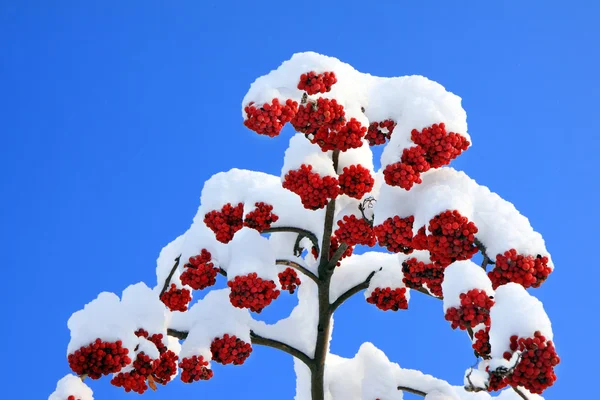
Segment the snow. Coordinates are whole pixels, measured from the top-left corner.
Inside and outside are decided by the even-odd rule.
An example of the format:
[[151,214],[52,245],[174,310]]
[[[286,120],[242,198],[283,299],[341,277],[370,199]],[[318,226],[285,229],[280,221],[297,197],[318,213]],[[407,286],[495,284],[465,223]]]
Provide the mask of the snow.
[[166,307],[160,300],[156,293],[144,283],[139,283],[128,287],[122,292],[121,303],[124,311],[132,321],[135,326],[135,330],[142,328],[151,334],[149,335],[161,333],[166,336],[167,319],[169,314]]
[[312,166],[312,171],[319,174],[321,177],[328,176],[337,177],[337,174],[333,167],[332,155],[332,151],[323,152],[318,145],[312,143],[301,133],[297,133],[290,139],[289,146],[285,152],[284,161],[281,174],[281,180],[283,181],[287,173],[292,170],[299,170],[303,164]]
[[77,399],[82,400],[94,400],[92,390],[77,376],[69,374],[60,379],[57,384],[56,389],[49,397],[48,400],[65,400],[72,395]]
[[443,302],[444,312],[449,308],[454,307],[459,308],[461,304],[460,299],[460,295],[474,289],[484,290],[488,296],[494,296],[494,291],[491,282],[483,268],[469,260],[465,261],[459,261],[455,262],[446,268],[444,274],[444,280],[442,283],[442,289],[444,296]]
[[233,280],[236,276],[240,276],[255,272],[261,278],[274,281],[279,288],[279,282],[275,265],[275,252],[271,246],[272,242],[260,235],[258,231],[248,228],[242,228],[235,236],[229,245],[230,255],[230,261],[227,267],[228,274],[227,276],[228,280]]

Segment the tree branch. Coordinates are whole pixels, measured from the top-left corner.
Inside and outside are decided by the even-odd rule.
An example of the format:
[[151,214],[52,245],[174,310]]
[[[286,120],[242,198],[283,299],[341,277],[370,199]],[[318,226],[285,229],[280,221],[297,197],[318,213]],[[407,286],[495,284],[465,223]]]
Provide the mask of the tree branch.
[[372,271],[365,280],[365,281],[349,289],[341,295],[330,305],[329,310],[330,315],[334,313],[336,309],[348,299],[355,294],[363,290],[367,289],[373,276],[374,276],[377,271]]
[[326,267],[327,270],[331,270],[335,269],[337,263],[340,259],[346,250],[347,250],[348,246],[346,243],[341,243],[335,253],[333,254]]
[[[333,230],[333,226],[335,214],[336,201],[335,199],[331,199],[326,206],[325,221],[324,225],[322,251],[319,267],[319,277],[322,277],[327,271],[331,241],[331,237]],[[334,172],[337,171],[339,156],[339,150],[334,150],[332,156]]]
[[527,396],[517,387],[515,386],[511,386],[512,388],[521,398],[525,400],[529,400]]
[[316,283],[318,284],[319,280],[319,278],[312,272],[306,268],[295,262],[290,260],[281,259],[277,259],[276,262],[277,265],[285,265],[298,270],[308,277]]
[[159,298],[165,293],[170,285],[171,280],[174,273],[178,267],[180,261],[181,255],[181,253],[175,260],[174,266],[173,266],[168,275],[165,281],[162,289],[159,295]]
[[290,232],[297,233],[302,236],[308,238],[312,242],[313,246],[317,249],[318,254],[320,249],[319,245],[318,240],[315,234],[309,231],[300,228],[292,227],[272,227],[262,231],[261,233],[269,233],[286,232]]
[[424,397],[427,396],[427,393],[419,390],[403,386],[399,386],[396,388],[400,391],[404,391],[407,392]]
[[483,258],[482,262],[481,267],[485,270],[488,264],[492,264],[491,265],[495,264],[495,262],[491,260],[489,256],[487,254],[485,245],[478,239],[476,237],[474,242],[477,247],[482,254]]

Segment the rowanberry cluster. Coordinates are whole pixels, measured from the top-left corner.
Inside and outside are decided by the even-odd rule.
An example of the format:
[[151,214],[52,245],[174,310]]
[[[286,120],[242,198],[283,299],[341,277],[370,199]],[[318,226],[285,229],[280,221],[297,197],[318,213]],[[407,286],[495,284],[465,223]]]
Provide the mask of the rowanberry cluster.
[[238,338],[234,335],[225,334],[222,338],[216,338],[212,341],[211,345],[212,359],[216,362],[220,363],[224,365],[232,363],[235,365],[241,365],[249,357],[252,350],[252,345]]
[[426,153],[426,157],[431,168],[438,168],[448,164],[470,146],[470,142],[466,138],[459,134],[452,132],[446,132],[445,123],[434,124],[430,127],[423,128],[420,132],[416,129],[412,129],[411,136],[412,141],[421,147]]
[[181,275],[181,282],[184,284],[189,286],[195,290],[200,290],[213,285],[216,283],[216,278],[218,270],[211,261],[212,257],[210,252],[203,248],[200,255],[189,258],[189,262],[185,264],[185,270]]
[[446,267],[455,261],[466,260],[470,259],[479,250],[475,244],[475,235],[478,231],[477,227],[465,217],[460,214],[457,210],[448,210],[431,219],[428,227],[429,233],[428,238],[428,249],[431,254],[431,260],[435,263]]
[[179,311],[183,312],[187,310],[188,305],[191,300],[191,292],[187,289],[183,288],[179,290],[175,284],[171,284],[170,288],[166,291],[160,296],[160,300],[172,311]]
[[339,228],[334,233],[336,238],[352,247],[358,244],[373,247],[377,242],[372,226],[363,218],[358,218],[354,215],[345,215],[342,220],[338,221],[337,224]]
[[336,198],[339,193],[339,186],[337,178],[329,176],[322,177],[317,173],[313,172],[311,165],[302,164],[300,169],[289,171],[285,176],[284,181],[282,186],[299,196],[304,207],[308,209],[314,210],[322,208],[326,206],[330,199]]
[[414,236],[412,240],[412,247],[416,250],[428,250],[428,243],[426,230],[425,226],[422,226],[417,232]]
[[232,240],[235,233],[243,228],[243,203],[239,203],[235,206],[232,206],[229,202],[222,207],[220,211],[214,210],[206,214],[204,218],[204,222],[215,234],[217,240],[223,243],[227,243]]
[[502,254],[496,255],[496,263],[494,269],[488,273],[494,289],[501,285],[511,282],[520,284],[525,288],[533,287],[537,288],[544,282],[552,271],[548,264],[548,257],[539,255],[535,257],[519,255],[514,248]]
[[388,287],[386,288],[375,288],[367,300],[368,303],[377,305],[376,307],[384,311],[392,310],[393,311],[397,311],[400,309],[408,309],[408,302],[406,298],[406,288],[398,288],[392,289]]
[[280,284],[283,290],[287,290],[291,294],[293,294],[298,286],[302,283],[296,272],[293,268],[287,268],[278,274]]
[[92,343],[87,346],[81,347],[73,353],[68,355],[68,360],[70,368],[78,375],[86,375],[92,379],[98,379],[102,376],[118,372],[132,361],[128,355],[129,350],[123,347],[121,339],[114,342],[105,342],[98,338]]
[[415,258],[411,258],[406,260],[402,263],[403,279],[404,284],[409,288],[418,289],[422,289],[425,284],[429,292],[435,296],[439,297],[443,297],[442,287],[442,283],[444,279],[444,267],[438,266],[432,263],[427,263],[419,261]]
[[500,390],[508,386],[508,382],[504,373],[497,373],[493,371],[489,372],[489,367],[485,368],[489,374],[488,390],[489,392],[496,391]]
[[[401,159],[401,164],[404,165],[409,166],[414,172],[411,179],[414,179],[414,183],[421,183],[420,174],[429,170],[430,169],[430,165],[427,159],[427,155],[425,151],[421,146],[417,145],[409,148],[404,149]],[[408,188],[401,186],[407,190],[410,190],[410,185]],[[410,171],[410,169],[406,168],[403,170]]]
[[386,166],[383,173],[386,183],[391,186],[398,186],[406,190],[410,190],[414,184],[422,183],[419,172],[418,172],[411,166],[401,162],[397,162]]
[[475,341],[473,342],[472,347],[479,355],[484,358],[488,358],[490,354],[491,350],[491,346],[489,342],[489,333],[490,327],[488,326],[483,329],[481,329],[474,333],[474,337]]
[[394,130],[396,124],[393,120],[389,119],[381,122],[372,122],[369,126],[367,133],[365,137],[368,141],[370,146],[385,144],[387,139],[389,140]]
[[151,375],[154,381],[154,382],[165,385],[170,381],[177,371],[177,366],[178,356],[173,351],[169,350],[163,342],[163,334],[157,334],[149,335],[149,333],[143,329],[139,329],[134,333],[139,337],[143,337],[154,343],[158,350],[160,355],[160,357],[157,362]]
[[330,129],[326,127],[320,127],[314,134],[312,138],[309,138],[313,144],[317,144],[324,151],[335,150],[339,150],[343,152],[352,149],[361,147],[363,143],[362,138],[366,135],[367,128],[361,125],[359,121],[352,117],[347,123],[337,130]]
[[133,369],[127,372],[121,372],[115,375],[111,381],[111,384],[117,387],[123,387],[126,392],[133,391],[142,395],[148,388],[146,381],[151,374],[153,373],[155,368],[158,363],[158,360],[154,360],[143,352],[137,354],[136,360],[133,363]]
[[[520,358],[512,373],[506,377],[508,383],[513,386],[520,386],[524,387],[532,393],[540,394],[557,380],[554,368],[560,361],[552,341],[548,340],[538,330],[532,338],[519,338],[513,335],[510,340],[510,347],[512,351],[520,351]],[[505,357],[511,355],[506,353]]]
[[345,122],[345,112],[343,106],[337,103],[336,99],[319,98],[314,102],[310,102],[300,105],[296,114],[291,123],[297,132],[301,132],[307,134],[315,134],[321,127],[332,131],[337,131],[341,129]]
[[252,273],[242,276],[237,276],[232,280],[228,281],[228,285],[231,289],[230,296],[230,301],[233,306],[239,308],[247,308],[254,312],[259,313],[274,300],[279,296],[280,292],[273,281],[260,278],[256,273]]
[[412,243],[412,232],[414,217],[412,216],[402,218],[398,216],[393,216],[395,217],[386,219],[382,224],[373,227],[374,232],[377,237],[380,246],[386,247],[391,252],[396,253],[401,252],[405,254],[409,254],[413,252]]
[[277,98],[274,98],[271,103],[265,103],[262,107],[258,107],[252,102],[244,108],[246,115],[245,126],[259,134],[266,135],[270,137],[274,137],[278,135],[285,124],[293,119],[298,110],[298,103],[290,99],[286,100],[285,104],[281,104]]
[[334,72],[324,72],[318,74],[312,71],[301,75],[297,88],[305,91],[310,95],[314,95],[320,93],[325,93],[330,91],[332,86],[338,81]]
[[338,176],[340,191],[350,197],[358,199],[361,199],[364,195],[372,190],[374,184],[374,180],[369,170],[361,165],[353,165],[343,168],[342,173]]
[[207,368],[208,364],[208,360],[207,362],[202,355],[198,356],[194,355],[194,356],[185,358],[178,364],[182,371],[181,374],[181,380],[185,383],[191,383],[195,381],[202,380],[208,380],[213,377],[213,373],[212,369]]
[[262,202],[255,203],[256,208],[252,211],[247,214],[244,218],[244,226],[254,229],[260,232],[270,228],[272,223],[276,222],[280,218],[275,214],[273,212],[273,206],[269,204]]
[[446,310],[445,319],[451,322],[452,329],[460,328],[462,330],[475,327],[476,325],[483,324],[490,327],[490,309],[495,303],[493,299],[488,296],[484,290],[472,289],[465,293],[460,293],[460,307],[451,307]]

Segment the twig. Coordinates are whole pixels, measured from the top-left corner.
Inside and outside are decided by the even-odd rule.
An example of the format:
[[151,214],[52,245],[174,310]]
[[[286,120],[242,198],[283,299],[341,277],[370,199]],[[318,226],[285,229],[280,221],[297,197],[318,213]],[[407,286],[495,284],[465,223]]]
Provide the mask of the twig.
[[521,398],[525,400],[529,400],[527,396],[517,387],[515,386],[511,386],[512,388]]
[[162,289],[159,295],[159,298],[165,293],[170,285],[171,280],[174,273],[178,267],[180,261],[181,255],[181,253],[175,260],[174,266],[173,266],[168,275],[165,281]]
[[403,386],[399,386],[398,385],[397,390],[407,392],[424,397],[427,396],[427,393],[419,390]]
[[341,295],[330,305],[329,310],[330,315],[334,313],[335,311],[342,303],[355,294],[363,290],[367,289],[373,276],[374,276],[377,271],[373,271],[366,277],[365,281],[349,289]]
[[486,250],[487,250],[485,246],[479,239],[475,238],[474,242],[477,247],[482,254],[483,258],[482,262],[481,267],[485,270],[488,264],[494,265],[495,263],[490,258],[487,254]]
[[300,228],[292,227],[285,227],[272,227],[264,230],[260,233],[269,233],[286,232],[290,232],[297,233],[302,235],[310,240],[319,254],[319,245],[318,240],[315,234],[309,231]]
[[300,257],[302,255],[303,247],[301,247],[301,242],[304,238],[305,236],[302,234],[298,234],[295,242],[293,252],[294,250],[294,254],[296,257]]
[[320,282],[319,281],[319,278],[312,272],[306,268],[297,263],[290,260],[280,259],[276,260],[276,265],[285,265],[298,270],[302,272],[303,274],[307,276],[316,283]]
[[347,250],[348,246],[346,243],[341,243],[335,253],[333,254],[326,267],[327,270],[333,270],[336,266],[337,263],[343,255],[346,250]]

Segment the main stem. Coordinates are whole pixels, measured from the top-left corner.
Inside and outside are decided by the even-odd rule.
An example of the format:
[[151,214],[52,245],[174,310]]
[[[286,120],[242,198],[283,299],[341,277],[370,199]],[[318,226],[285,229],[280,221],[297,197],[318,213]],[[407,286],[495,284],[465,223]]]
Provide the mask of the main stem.
[[[328,340],[330,336],[331,326],[330,297],[329,297],[331,278],[335,267],[335,263],[331,264],[329,255],[330,251],[331,239],[335,214],[335,199],[331,199],[326,208],[323,234],[319,265],[318,270],[319,280],[317,285],[318,289],[319,319],[318,318],[317,334],[314,357],[311,372],[311,394],[312,400],[324,400],[324,378],[326,357],[328,352]],[[339,151],[335,150],[332,156],[334,169],[337,173],[339,155]]]

